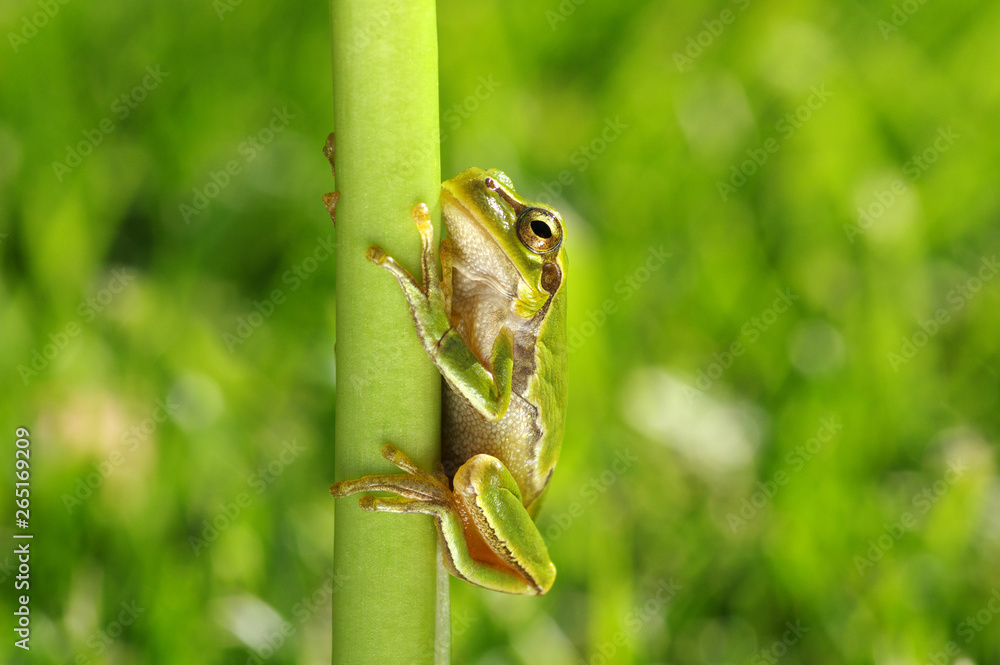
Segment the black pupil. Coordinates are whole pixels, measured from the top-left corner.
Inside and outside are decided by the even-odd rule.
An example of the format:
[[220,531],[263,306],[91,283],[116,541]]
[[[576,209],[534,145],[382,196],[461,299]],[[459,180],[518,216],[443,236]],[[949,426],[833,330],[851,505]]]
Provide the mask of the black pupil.
[[537,219],[531,221],[531,228],[535,235],[541,238],[547,239],[552,237],[552,232],[549,226],[544,221]]

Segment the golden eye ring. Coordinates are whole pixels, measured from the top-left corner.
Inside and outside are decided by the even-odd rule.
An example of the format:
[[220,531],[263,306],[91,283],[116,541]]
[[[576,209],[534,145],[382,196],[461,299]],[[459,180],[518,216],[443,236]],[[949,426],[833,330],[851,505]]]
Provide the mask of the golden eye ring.
[[559,249],[563,239],[563,232],[561,224],[557,216],[550,212],[540,208],[528,208],[519,216],[517,224],[517,231],[520,241],[531,251],[537,254],[547,254]]

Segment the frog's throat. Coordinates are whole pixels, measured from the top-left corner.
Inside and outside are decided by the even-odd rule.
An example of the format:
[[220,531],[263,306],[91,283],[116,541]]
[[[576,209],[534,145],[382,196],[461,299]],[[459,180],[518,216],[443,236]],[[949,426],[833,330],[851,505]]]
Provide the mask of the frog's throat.
[[510,302],[511,311],[522,319],[531,319],[545,304],[551,296],[537,285],[531,285],[518,267],[502,247],[495,235],[476,213],[446,189],[442,189],[442,209],[449,236],[459,235],[455,232],[462,223],[455,216],[461,215],[465,224],[473,226],[481,237],[491,244],[494,256],[503,256],[507,274],[513,277],[513,284],[509,285],[502,284],[496,277],[471,265],[456,250],[453,256],[454,268],[460,270],[465,277],[490,287]]

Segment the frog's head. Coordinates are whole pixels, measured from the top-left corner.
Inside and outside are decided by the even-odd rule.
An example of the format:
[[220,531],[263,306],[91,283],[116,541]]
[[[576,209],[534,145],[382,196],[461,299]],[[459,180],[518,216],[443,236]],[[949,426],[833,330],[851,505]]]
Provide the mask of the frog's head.
[[564,276],[564,225],[559,213],[547,205],[527,201],[517,194],[510,179],[501,171],[470,168],[442,184],[442,211],[451,243],[454,266],[470,277],[488,284],[511,299],[516,315],[530,319],[562,285]]

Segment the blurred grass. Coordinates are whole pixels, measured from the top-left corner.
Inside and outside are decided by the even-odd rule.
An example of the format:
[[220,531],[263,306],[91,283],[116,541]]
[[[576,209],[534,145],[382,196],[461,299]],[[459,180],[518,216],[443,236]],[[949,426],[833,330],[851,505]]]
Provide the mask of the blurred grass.
[[[504,168],[525,196],[554,196],[570,227],[570,328],[583,339],[572,355],[566,443],[540,523],[560,572],[554,591],[542,599],[507,598],[453,582],[456,663],[928,663],[953,644],[972,663],[1000,662],[1000,624],[988,603],[1000,583],[1000,485],[997,481],[999,282],[989,278],[961,300],[954,295],[1000,247],[996,110],[1000,104],[1000,6],[968,2],[923,5],[885,38],[879,25],[893,16],[894,3],[526,3],[440,4],[442,156],[445,177],[472,165]],[[220,18],[212,3],[180,1],[167,6],[68,2],[15,52],[9,38],[40,5],[18,0],[0,6],[5,45],[0,64],[0,318],[3,423],[33,431],[33,663],[328,663],[330,594],[337,587],[331,561],[334,301],[333,260],[292,278],[332,229],[318,197],[331,185],[320,147],[332,123],[327,6],[238,4]],[[115,127],[61,182],[52,167],[106,117]],[[781,146],[724,202],[718,186],[771,136]],[[242,170],[187,224],[181,211],[234,159]],[[122,119],[112,105],[158,65],[169,74]],[[831,96],[787,139],[777,123],[808,101],[813,86],[825,86]],[[239,147],[286,107],[295,118],[251,159]],[[949,127],[959,136],[914,182],[905,167]],[[726,8],[735,16],[681,72],[674,61]],[[941,308],[950,316],[907,363],[889,361]],[[862,235],[844,232],[898,180],[905,188]],[[800,468],[790,460],[831,416],[843,427]],[[26,383],[19,369],[75,322],[80,328]],[[788,477],[735,533],[728,518],[783,472]],[[917,520],[861,572],[857,564],[908,510]],[[919,497],[961,459],[969,468],[922,512]],[[112,459],[122,460],[78,506],[69,499]],[[0,554],[4,614],[10,617],[12,556]],[[108,644],[102,638],[132,602],[143,610]],[[787,312],[763,318],[785,288],[798,297]],[[627,126],[597,154],[598,140],[609,119]],[[286,297],[269,316],[252,317],[277,288]],[[639,270],[660,245],[670,255],[659,270]],[[115,269],[134,276],[121,293],[110,292]],[[809,630],[779,649],[789,621]],[[5,639],[0,661],[26,662]],[[664,604],[655,595],[670,580],[680,587]],[[619,452],[639,460],[616,472]],[[722,367],[735,341],[745,350]],[[287,441],[303,449],[281,460]],[[498,84],[477,96],[482,77]],[[170,415],[156,422],[158,399]],[[711,385],[694,395],[701,374]]]

